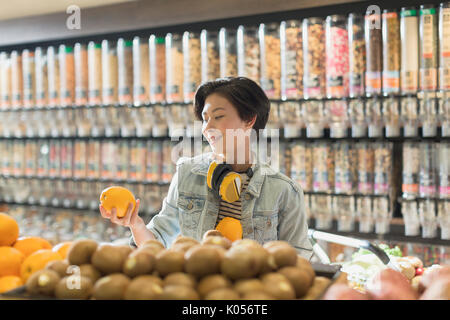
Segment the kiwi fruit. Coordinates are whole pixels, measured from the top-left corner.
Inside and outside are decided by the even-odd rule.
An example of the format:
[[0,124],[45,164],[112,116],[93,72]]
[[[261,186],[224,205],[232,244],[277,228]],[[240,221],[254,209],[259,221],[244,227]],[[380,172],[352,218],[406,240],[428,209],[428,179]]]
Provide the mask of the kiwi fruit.
[[166,249],[165,248],[164,244],[159,241],[155,239],[150,239],[143,242],[140,247],[152,246],[156,246],[161,248],[164,249]]
[[151,278],[145,276],[138,276],[131,281],[126,289],[124,296],[124,300],[153,300],[158,299],[161,294],[163,290],[162,286],[157,282]]
[[159,298],[162,300],[200,300],[200,298],[197,292],[191,287],[183,285],[171,285],[164,287],[163,291]]
[[148,245],[143,247],[141,247],[133,251],[133,253],[140,251],[144,251],[155,256],[155,258],[157,254],[162,251],[165,251],[165,249],[153,244]]
[[102,275],[93,265],[89,264],[84,264],[80,266],[80,275],[88,278],[94,283],[99,279],[103,276]]
[[179,251],[185,253],[192,247],[195,246],[197,246],[197,244],[193,242],[181,242],[183,243],[174,244],[176,245],[172,246],[170,250]]
[[126,258],[125,253],[123,247],[116,246],[108,244],[103,245],[99,246],[92,256],[91,262],[93,266],[101,272],[105,274],[119,273],[123,271],[122,270],[123,264]]
[[249,292],[256,291],[263,291],[264,287],[261,280],[259,279],[254,278],[252,279],[243,279],[239,280],[234,283],[234,290],[240,294],[242,296]]
[[249,278],[256,276],[260,271],[262,267],[262,263],[258,255],[254,250],[250,250],[244,246],[236,246],[238,247],[233,247],[225,253],[225,257],[222,259],[221,266],[221,272],[229,278],[235,280]]
[[242,297],[242,300],[274,300],[275,298],[267,293],[262,291],[248,291],[250,292],[246,292]]
[[229,250],[224,249],[223,247],[212,245],[213,246],[209,245],[205,245],[205,246],[209,246],[213,248],[218,254],[220,258],[221,261],[225,256],[225,253]]
[[184,271],[184,264],[185,262],[184,255],[182,252],[171,250],[166,250],[159,252],[156,256],[155,269],[162,278],[171,273],[180,272]]
[[277,265],[275,261],[274,255],[266,250],[266,251],[268,254],[264,262],[259,274],[262,275],[267,273],[274,272],[277,270]]
[[30,276],[26,282],[26,290],[29,294],[34,295],[38,295],[53,296],[55,288],[60,279],[60,275],[56,271],[47,269],[43,269],[36,272]]
[[264,288],[264,292],[265,292],[272,296],[276,299],[285,300],[295,299],[296,295],[295,291],[293,287],[287,278],[283,274],[272,272],[274,273],[268,273],[262,276],[261,280],[263,284]]
[[67,255],[67,259],[70,265],[78,265],[87,264],[91,262],[91,258],[93,254],[96,250],[98,246],[98,244],[96,241],[88,239],[81,239],[73,242],[68,250]]
[[271,272],[275,270],[276,270],[277,266],[275,260],[274,255],[269,252],[261,246],[259,245],[257,246],[253,245],[249,249],[256,258],[258,262],[261,266],[259,274],[263,274]]
[[263,246],[266,249],[268,249],[272,247],[281,245],[286,246],[291,246],[287,241],[279,240],[273,240],[275,241],[270,241],[265,243]]
[[220,273],[220,266],[222,257],[221,248],[217,248],[213,246],[207,245],[201,245],[190,248],[185,254],[185,271],[190,274],[199,278],[211,274]]
[[314,300],[319,298],[320,296],[331,282],[331,280],[330,279],[325,277],[324,277],[319,276],[315,277],[312,285],[308,291],[305,296],[302,297],[302,300]]
[[195,277],[189,274],[182,272],[175,272],[177,273],[172,273],[166,276],[163,282],[163,286],[165,287],[169,285],[183,285],[195,288],[197,283]]
[[189,242],[196,244],[201,244],[195,239],[190,237],[179,235],[173,242],[171,246],[182,243]]
[[268,252],[272,254],[275,260],[275,263],[278,269],[286,266],[295,266],[297,261],[297,253],[296,249],[289,245],[279,244],[275,244],[267,248]]
[[315,272],[311,264],[308,260],[304,258],[299,255],[297,255],[297,257],[296,266],[305,271],[310,275],[311,281],[311,286],[315,276]]
[[240,296],[236,291],[231,288],[219,288],[210,292],[205,296],[205,300],[239,300]]
[[225,249],[226,250],[228,250],[231,246],[232,242],[228,239],[224,237],[220,236],[209,236],[202,240],[202,244],[215,245],[216,245]]
[[120,300],[124,298],[124,294],[130,282],[130,278],[120,273],[114,273],[101,278],[95,283],[93,290],[93,297],[97,300]]
[[213,236],[219,236],[223,237],[222,233],[220,231],[213,229],[211,230],[209,230],[205,232],[202,238],[202,240],[204,240],[208,237]]
[[140,251],[136,250],[138,251],[133,252],[128,256],[124,262],[123,267],[123,273],[128,276],[132,278],[140,275],[147,274],[151,273],[154,267],[156,259],[154,255],[144,251]]
[[252,239],[240,239],[232,242],[232,247],[246,245],[244,246],[257,247],[262,247],[258,242]]
[[202,278],[199,282],[197,287],[197,291],[202,298],[206,297],[209,293],[217,289],[224,288],[231,288],[232,284],[231,281],[221,274],[212,274]]
[[329,285],[331,283],[331,279],[324,277],[320,276],[316,276],[313,281],[312,285],[305,296],[301,299],[308,300],[313,300],[318,299]]
[[65,260],[56,260],[48,263],[45,268],[47,270],[52,270],[57,272],[61,278],[69,275],[68,272],[69,265],[67,261]]
[[82,276],[78,277],[75,275],[62,278],[57,284],[55,288],[55,294],[56,298],[61,299],[76,299],[85,300],[90,298],[92,294],[93,290],[93,282],[88,277]]
[[147,281],[151,281],[157,284],[162,287],[163,287],[163,281],[159,276],[153,275],[142,275],[135,277],[138,278],[138,277],[146,280]]
[[290,266],[288,267],[284,267],[277,271],[286,277],[294,288],[297,298],[304,296],[310,288],[311,282],[310,275],[305,271],[297,267]]
[[125,258],[134,251],[133,248],[132,248],[128,245],[117,245],[116,247],[120,249],[122,253]]
[[262,266],[259,274],[263,274],[275,271],[277,268],[273,254],[269,253],[263,246],[254,240],[250,239],[239,239],[241,240],[234,241],[231,248],[239,247],[243,247],[250,251],[253,251],[253,254],[256,255]]

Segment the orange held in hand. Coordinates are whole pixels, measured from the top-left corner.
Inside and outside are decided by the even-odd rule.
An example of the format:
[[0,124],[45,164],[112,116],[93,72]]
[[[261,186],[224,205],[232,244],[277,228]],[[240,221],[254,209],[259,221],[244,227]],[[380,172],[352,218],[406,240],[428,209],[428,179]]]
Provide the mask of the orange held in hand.
[[31,254],[39,250],[44,249],[52,249],[52,245],[46,240],[42,238],[38,237],[20,237],[16,242],[13,247],[18,250],[20,251],[27,257]]
[[227,238],[231,241],[242,239],[242,234],[243,234],[241,222],[239,220],[229,217],[224,217],[218,224],[216,228],[223,236]]
[[121,218],[125,216],[128,209],[129,203],[133,204],[132,210],[134,210],[136,206],[136,201],[134,195],[127,189],[123,187],[117,186],[114,186],[107,188],[101,193],[100,200],[102,206],[109,212],[111,212],[112,208],[116,208],[117,212],[117,217]]
[[45,268],[48,262],[56,260],[63,260],[60,254],[49,249],[42,249],[44,250],[39,250],[33,253],[24,260],[21,267],[20,272],[22,279],[25,283],[30,276],[37,271],[41,270]]
[[10,246],[14,244],[14,243],[17,239],[19,235],[19,227],[16,221],[10,216],[4,213],[0,213],[0,246]]

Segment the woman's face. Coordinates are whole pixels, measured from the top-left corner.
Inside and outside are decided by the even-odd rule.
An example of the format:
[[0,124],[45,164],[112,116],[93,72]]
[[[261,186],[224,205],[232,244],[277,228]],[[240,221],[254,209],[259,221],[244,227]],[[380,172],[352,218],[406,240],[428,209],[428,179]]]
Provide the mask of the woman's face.
[[[245,139],[241,138],[245,136],[245,133],[249,133],[256,119],[256,115],[251,122],[244,121],[240,118],[236,108],[225,98],[218,94],[213,93],[206,98],[202,114],[203,121],[202,124],[202,132],[211,147],[213,152],[217,155],[223,154],[226,158],[228,163],[235,162],[236,156],[242,157],[242,152],[245,152]],[[227,146],[227,130],[228,132],[228,138],[232,139],[234,133],[234,142],[232,146]]]

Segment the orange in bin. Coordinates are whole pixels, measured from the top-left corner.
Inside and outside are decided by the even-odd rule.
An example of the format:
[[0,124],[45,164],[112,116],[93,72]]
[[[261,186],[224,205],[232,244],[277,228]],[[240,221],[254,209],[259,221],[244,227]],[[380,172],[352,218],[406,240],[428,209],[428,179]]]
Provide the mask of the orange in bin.
[[121,218],[124,217],[127,211],[129,203],[133,204],[132,210],[134,210],[136,206],[136,201],[134,195],[127,189],[123,187],[117,186],[112,186],[102,191],[100,198],[101,205],[109,212],[111,212],[112,208],[116,208],[117,212],[117,217]]
[[7,276],[20,276],[20,269],[25,257],[22,252],[14,248],[6,246],[0,246],[0,277]]
[[45,268],[47,264],[51,261],[59,260],[63,260],[63,258],[58,252],[54,252],[50,249],[42,249],[33,253],[29,256],[25,258],[20,268],[20,275],[24,282],[25,283],[32,274],[36,272]]
[[25,257],[27,257],[33,253],[39,250],[44,249],[52,249],[52,247],[51,243],[47,241],[47,240],[40,237],[20,237],[15,243],[13,247],[23,253]]
[[0,212],[0,246],[10,246],[14,244],[17,239],[19,235],[19,226],[17,222],[10,216],[7,214]]
[[17,288],[23,285],[23,282],[21,278],[17,276],[3,276],[5,277],[0,277],[0,294]]

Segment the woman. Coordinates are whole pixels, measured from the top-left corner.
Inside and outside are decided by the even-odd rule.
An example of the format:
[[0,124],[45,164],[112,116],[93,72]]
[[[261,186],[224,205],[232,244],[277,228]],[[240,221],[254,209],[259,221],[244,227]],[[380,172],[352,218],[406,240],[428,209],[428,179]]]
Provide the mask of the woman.
[[[101,215],[119,225],[128,226],[131,230],[134,242],[138,246],[149,239],[158,239],[168,248],[180,233],[200,240],[205,232],[215,228],[220,220],[225,217],[231,217],[241,220],[244,238],[250,238],[262,243],[274,240],[285,240],[297,249],[299,254],[307,258],[312,256],[312,248],[307,236],[307,226],[303,193],[297,183],[257,159],[250,143],[249,133],[264,129],[269,116],[270,102],[261,88],[252,80],[242,77],[220,79],[202,84],[198,89],[195,96],[195,113],[197,118],[202,121],[202,133],[212,149],[211,153],[188,159],[181,159],[177,163],[177,169],[160,212],[146,225],[138,213],[140,201],[138,199],[135,210],[131,212],[131,204],[125,217],[117,218],[115,210],[108,212],[100,206]],[[238,201],[230,203],[220,198],[207,184],[207,174],[209,166],[213,160],[224,160],[242,177],[242,190]],[[240,139],[235,138],[236,132]]]

